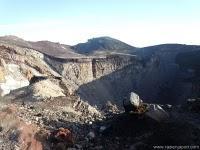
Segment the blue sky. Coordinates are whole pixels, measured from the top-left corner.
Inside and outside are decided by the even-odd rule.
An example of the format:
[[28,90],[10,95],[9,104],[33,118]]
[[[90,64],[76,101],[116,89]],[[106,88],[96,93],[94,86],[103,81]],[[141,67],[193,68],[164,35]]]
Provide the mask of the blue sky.
[[0,35],[15,35],[25,39],[34,41],[41,40],[49,40],[73,45],[79,42],[84,42],[89,38],[101,36],[110,36],[124,41],[135,46],[145,46],[164,43],[175,43],[196,44],[200,44],[200,0],[0,0]]

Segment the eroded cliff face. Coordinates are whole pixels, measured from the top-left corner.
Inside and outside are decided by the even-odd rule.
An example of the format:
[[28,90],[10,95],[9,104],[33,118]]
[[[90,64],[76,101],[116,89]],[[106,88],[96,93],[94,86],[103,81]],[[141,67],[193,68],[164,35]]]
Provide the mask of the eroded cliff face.
[[129,65],[135,63],[135,58],[133,57],[119,56],[114,56],[94,57],[77,58],[67,59],[63,59],[53,58],[49,56],[45,56],[45,61],[53,68],[64,77],[67,81],[71,81],[78,86],[89,83],[102,77],[111,74],[111,73],[123,68],[124,67]]
[[181,99],[185,99],[190,94],[190,90],[191,86],[188,84],[183,82],[182,78],[186,77],[187,73],[180,69],[180,68],[175,62],[175,58],[177,54],[177,52],[157,52],[151,57],[149,61],[145,62],[144,66],[141,71],[139,76],[138,77],[137,82],[136,91],[145,101],[149,102],[164,103],[168,103],[172,104],[176,103]]
[[96,79],[97,79],[103,76],[108,75],[112,73],[117,70],[121,69],[126,66],[131,65],[131,64],[134,65],[136,61],[136,58],[134,56],[130,56],[122,55],[123,56],[117,55],[111,55],[104,58],[93,58],[92,61],[92,66],[93,78]]
[[54,69],[65,78],[72,81],[76,84],[79,85],[89,82],[93,80],[92,65],[92,59],[88,58],[78,58],[66,59],[54,58],[49,56],[45,56],[45,61]]
[[99,57],[76,59],[57,59],[45,56],[45,60],[66,79],[67,83],[71,83],[67,86],[71,93],[76,93],[84,100],[89,102],[94,105],[104,105],[109,101],[118,105],[118,106],[122,106],[122,100],[129,92],[134,91],[140,95],[141,95],[141,98],[148,102],[164,103],[175,104],[179,103],[190,97],[191,93],[192,85],[190,82],[184,82],[184,79],[192,75],[186,70],[182,70],[179,65],[175,63],[175,59],[177,55],[181,51],[158,51],[152,55],[149,59],[144,61],[142,58],[130,56],[122,55],[112,55],[105,57]]
[[122,98],[129,92],[133,89],[136,79],[138,70],[141,66],[138,62],[137,58],[132,56],[120,55],[112,55],[110,56],[100,57],[96,57],[73,59],[56,59],[48,56],[44,57],[48,64],[52,66],[56,70],[65,78],[66,83],[68,83],[67,87],[71,94],[74,93],[78,94],[83,100],[87,101],[91,104],[101,106],[107,103],[107,100],[121,105]]
[[40,53],[31,49],[21,48],[15,46],[9,45],[1,45],[0,48],[0,57],[1,61],[0,66],[0,84],[1,96],[3,96],[10,93],[11,90],[13,90],[24,87],[29,85],[29,81],[33,76],[48,75],[59,75],[51,69],[43,60],[43,54]]

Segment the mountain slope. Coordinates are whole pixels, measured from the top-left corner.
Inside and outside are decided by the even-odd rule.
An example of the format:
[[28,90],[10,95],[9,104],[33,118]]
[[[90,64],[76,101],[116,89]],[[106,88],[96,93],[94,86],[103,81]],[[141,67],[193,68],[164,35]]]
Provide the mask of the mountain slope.
[[11,45],[20,46],[18,47],[33,49],[45,54],[55,57],[62,58],[76,57],[80,57],[81,55],[74,52],[70,47],[70,46],[58,43],[47,41],[40,41],[34,42],[30,41],[26,41],[18,37],[14,36],[3,36],[1,37],[0,38],[0,44],[4,44]]
[[85,43],[81,43],[71,47],[75,51],[82,54],[93,54],[114,52],[121,53],[134,53],[136,49],[136,48],[123,42],[113,38],[109,37],[100,37],[96,38],[90,39]]
[[143,59],[147,59],[149,58],[156,53],[168,52],[169,53],[178,53],[187,52],[200,50],[200,46],[194,45],[177,44],[163,44],[159,45],[151,46],[148,47],[140,48],[137,54],[139,54]]

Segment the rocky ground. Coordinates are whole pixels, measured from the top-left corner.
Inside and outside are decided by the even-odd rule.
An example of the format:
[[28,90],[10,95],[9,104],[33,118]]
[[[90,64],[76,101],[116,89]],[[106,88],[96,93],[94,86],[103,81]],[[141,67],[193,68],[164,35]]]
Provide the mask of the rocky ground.
[[0,125],[1,129],[0,136],[1,148],[6,150],[11,149],[48,149],[46,150],[55,149],[61,150],[67,149],[71,150],[80,149],[128,149],[132,150],[139,149],[153,149],[154,146],[164,146],[168,145],[183,146],[199,146],[200,140],[200,127],[199,100],[188,101],[184,106],[174,106],[166,105],[161,107],[170,115],[167,119],[160,121],[146,115],[146,113],[127,113],[117,110],[116,106],[108,103],[102,110],[96,109],[83,102],[75,96],[71,97],[61,97],[54,99],[53,98],[36,101],[26,101],[22,100],[14,101],[1,101],[1,111],[0,116],[1,120]]

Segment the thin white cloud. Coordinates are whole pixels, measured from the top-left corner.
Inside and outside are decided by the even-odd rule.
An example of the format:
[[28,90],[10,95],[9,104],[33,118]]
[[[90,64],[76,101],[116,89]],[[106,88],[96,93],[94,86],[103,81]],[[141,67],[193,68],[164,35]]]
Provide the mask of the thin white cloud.
[[116,38],[133,45],[139,47],[152,45],[166,43],[173,43],[196,44],[200,45],[200,27],[199,29],[200,24],[199,22],[177,23],[151,22],[130,22],[126,24],[114,22],[102,23],[97,24],[96,22],[90,24],[83,22],[82,23],[74,21],[68,22],[61,20],[54,20],[52,21],[47,21],[34,23],[16,24],[0,25],[0,33],[3,35],[15,35],[25,39],[34,41],[43,40],[48,40],[68,44],[72,45],[77,43],[86,41],[89,38],[101,36],[110,36]]

